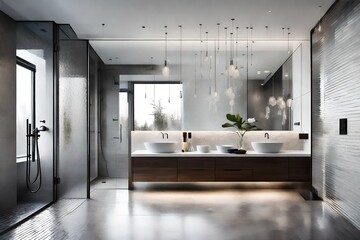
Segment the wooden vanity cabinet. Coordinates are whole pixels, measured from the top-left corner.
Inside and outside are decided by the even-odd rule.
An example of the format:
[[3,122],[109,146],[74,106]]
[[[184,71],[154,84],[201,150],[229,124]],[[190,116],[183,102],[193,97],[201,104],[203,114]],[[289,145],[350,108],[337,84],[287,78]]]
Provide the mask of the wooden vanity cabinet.
[[273,181],[286,182],[307,182],[311,181],[311,157],[240,157],[132,157],[131,170],[131,183],[134,182],[232,182],[259,181],[269,182]]
[[211,182],[215,181],[215,159],[213,158],[203,158],[201,157],[191,158],[185,157],[187,158],[178,158],[178,182]]

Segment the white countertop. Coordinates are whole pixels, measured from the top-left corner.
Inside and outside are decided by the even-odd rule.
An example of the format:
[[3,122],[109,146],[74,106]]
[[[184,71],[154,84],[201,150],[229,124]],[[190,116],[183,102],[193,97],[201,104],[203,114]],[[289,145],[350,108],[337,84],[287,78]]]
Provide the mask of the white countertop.
[[184,152],[166,153],[154,153],[150,152],[147,150],[137,150],[131,153],[131,157],[309,157],[312,155],[308,152],[296,150],[284,150],[279,153],[260,153],[253,151],[249,151],[245,154],[240,154],[220,153],[215,150],[210,151],[209,153],[191,152],[187,152],[183,153]]

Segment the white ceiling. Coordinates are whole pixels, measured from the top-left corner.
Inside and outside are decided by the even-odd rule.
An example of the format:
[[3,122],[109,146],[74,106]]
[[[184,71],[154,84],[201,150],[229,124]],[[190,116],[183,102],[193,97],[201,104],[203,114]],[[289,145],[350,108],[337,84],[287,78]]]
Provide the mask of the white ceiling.
[[[169,51],[169,61],[175,64],[177,57],[179,33],[178,24],[183,25],[184,53],[184,63],[193,61],[190,53],[196,50],[198,44],[192,40],[199,40],[199,23],[203,24],[201,37],[205,38],[205,32],[209,31],[209,40],[217,39],[217,23],[221,24],[221,32],[220,37],[224,37],[224,27],[231,29],[231,18],[235,18],[234,26],[239,28],[239,38],[245,40],[247,35],[246,26],[254,27],[252,35],[256,45],[262,45],[262,42],[283,41],[281,46],[287,46],[287,34],[283,32],[282,27],[290,28],[290,41],[297,41],[309,40],[311,29],[335,0],[180,0],[108,0],[104,1],[98,0],[0,0],[0,9],[16,20],[52,20],[58,23],[67,23],[71,25],[79,38],[90,39],[95,50],[106,64],[150,64],[150,57],[154,57],[154,64],[162,64],[164,56],[164,25],[168,25]],[[265,60],[269,59],[274,64],[283,63],[288,56],[284,52],[284,47],[280,47],[279,54],[267,54],[275,51],[273,44],[257,50],[259,61],[256,61],[254,53],[254,71],[267,69]],[[190,57],[186,61],[186,51]],[[269,26],[267,34],[265,26]],[[172,58],[170,52],[174,51]]]

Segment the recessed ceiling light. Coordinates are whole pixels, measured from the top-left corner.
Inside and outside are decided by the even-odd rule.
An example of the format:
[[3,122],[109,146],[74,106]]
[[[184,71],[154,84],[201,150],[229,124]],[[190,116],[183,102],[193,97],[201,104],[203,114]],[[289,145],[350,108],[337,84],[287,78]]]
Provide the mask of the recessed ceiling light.
[[265,85],[263,84],[265,83],[261,83],[261,86]]
[[273,11],[269,10],[268,13],[271,13]]
[[257,71],[257,74],[261,74],[262,72],[261,71]]
[[268,70],[264,70],[264,74],[265,73],[267,74],[271,72]]

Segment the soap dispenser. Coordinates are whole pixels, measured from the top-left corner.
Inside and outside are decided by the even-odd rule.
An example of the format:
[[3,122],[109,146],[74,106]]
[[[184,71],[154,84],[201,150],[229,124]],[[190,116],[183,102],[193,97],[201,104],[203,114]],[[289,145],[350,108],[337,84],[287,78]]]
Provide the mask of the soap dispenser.
[[187,148],[189,152],[193,152],[194,150],[194,148],[192,142],[192,134],[193,133],[189,132],[188,133]]
[[182,148],[182,152],[187,152],[188,151],[187,136],[187,132],[183,132],[183,137]]

